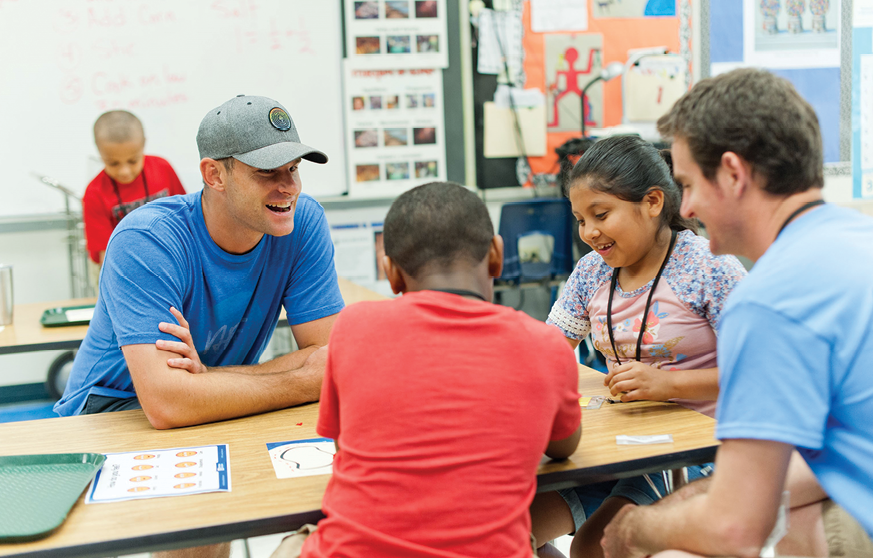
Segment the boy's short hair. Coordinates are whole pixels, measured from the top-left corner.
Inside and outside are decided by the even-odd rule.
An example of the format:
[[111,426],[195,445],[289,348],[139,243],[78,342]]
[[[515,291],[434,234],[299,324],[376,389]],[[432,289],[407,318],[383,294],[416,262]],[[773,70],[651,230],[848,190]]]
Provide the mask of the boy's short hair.
[[472,192],[457,183],[447,182],[432,182],[412,189],[399,196],[391,206],[385,219],[383,234],[385,252],[403,271],[415,278],[424,270],[431,268],[449,268],[460,259],[474,265],[480,263],[487,255],[495,232],[485,204]]
[[144,138],[144,132],[143,127],[139,119],[130,112],[122,110],[112,110],[104,113],[97,118],[94,125],[94,138],[96,143],[104,142],[113,143],[124,143]]
[[658,120],[658,131],[666,138],[680,138],[687,142],[692,156],[706,178],[713,181],[724,152],[734,152],[751,164],[754,172],[762,174],[766,182],[764,189],[768,193],[783,196],[823,187],[823,145],[818,120],[813,108],[800,96],[790,82],[765,70],[744,68],[700,81],[676,103],[668,113]]

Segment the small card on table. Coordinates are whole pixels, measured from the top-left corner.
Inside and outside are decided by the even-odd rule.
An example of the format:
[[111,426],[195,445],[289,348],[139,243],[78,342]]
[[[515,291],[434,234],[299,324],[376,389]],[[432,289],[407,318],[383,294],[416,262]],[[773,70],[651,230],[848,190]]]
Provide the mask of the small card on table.
[[331,438],[315,438],[311,439],[283,442],[267,443],[267,447],[277,478],[293,478],[320,475],[328,475],[332,473],[332,465],[336,450],[334,442]]

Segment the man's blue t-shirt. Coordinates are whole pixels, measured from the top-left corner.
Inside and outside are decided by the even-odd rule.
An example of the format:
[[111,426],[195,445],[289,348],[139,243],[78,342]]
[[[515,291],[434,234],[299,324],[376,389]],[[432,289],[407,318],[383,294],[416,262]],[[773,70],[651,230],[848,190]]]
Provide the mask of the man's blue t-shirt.
[[101,276],[99,297],[88,332],[77,354],[63,398],[53,408],[60,416],[80,413],[89,394],[120,398],[135,397],[132,380],[120,347],[133,344],[153,344],[157,339],[179,340],[158,330],[158,322],[177,323],[168,309],[175,306],[189,322],[196,350],[205,366],[245,365],[257,363],[276,326],[282,305],[292,326],[339,313],[343,306],[334,265],[334,251],[323,209],[314,199],[306,195],[298,196],[293,233],[280,237],[265,235],[254,249],[243,255],[228,254],[214,243],[206,228],[201,207],[201,192],[154,201],[128,215],[111,235]]
[[719,439],[756,439],[777,441],[797,446],[827,493],[873,535],[873,219],[856,211],[827,205],[804,214],[792,221],[728,298],[718,337],[718,360],[720,379],[716,434]]

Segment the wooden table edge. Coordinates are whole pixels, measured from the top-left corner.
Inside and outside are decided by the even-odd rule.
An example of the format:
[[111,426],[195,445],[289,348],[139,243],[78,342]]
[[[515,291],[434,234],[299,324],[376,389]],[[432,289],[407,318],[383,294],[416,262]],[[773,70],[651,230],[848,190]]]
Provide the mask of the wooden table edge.
[[[323,516],[322,511],[318,509],[263,518],[241,522],[220,524],[197,528],[166,532],[143,536],[76,545],[62,546],[10,554],[0,554],[4,556],[14,556],[18,558],[68,558],[73,555],[79,558],[98,558],[187,548],[291,531],[307,523],[316,524]],[[17,544],[14,542],[4,543],[0,540],[0,552],[5,544]],[[52,537],[53,532],[46,536]]]

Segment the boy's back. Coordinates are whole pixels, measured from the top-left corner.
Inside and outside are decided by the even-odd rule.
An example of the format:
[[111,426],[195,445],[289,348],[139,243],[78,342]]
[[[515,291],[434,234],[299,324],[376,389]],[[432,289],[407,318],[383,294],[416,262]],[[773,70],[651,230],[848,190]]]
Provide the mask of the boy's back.
[[334,325],[322,395],[318,430],[321,435],[339,439],[340,447],[322,507],[327,517],[304,546],[303,556],[531,556],[529,506],[536,488],[535,472],[549,441],[568,438],[579,427],[578,374],[573,353],[557,331],[515,310],[442,292],[423,290],[389,301],[356,304],[343,311]]

